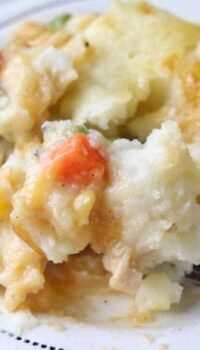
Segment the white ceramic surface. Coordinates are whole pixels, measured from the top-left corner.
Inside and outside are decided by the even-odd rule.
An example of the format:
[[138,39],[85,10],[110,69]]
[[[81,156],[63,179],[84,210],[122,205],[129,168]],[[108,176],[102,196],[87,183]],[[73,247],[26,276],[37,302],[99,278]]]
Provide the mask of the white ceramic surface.
[[[123,326],[110,325],[109,327],[98,325],[82,324],[64,319],[65,330],[50,328],[46,326],[37,326],[20,334],[21,325],[27,323],[27,317],[34,327],[35,322],[30,315],[0,315],[0,350],[27,350],[31,349],[66,350],[167,350],[168,345],[170,350],[200,350],[200,291],[197,289],[195,293],[199,295],[195,298],[189,298],[185,297],[185,303],[175,309],[171,312],[162,316],[156,323],[139,329]],[[109,4],[109,0],[0,0],[0,46],[4,45],[9,33],[13,26],[27,18],[38,19],[44,21],[49,19],[60,13],[65,12],[105,11]],[[200,22],[200,0],[152,0],[152,2],[177,14],[191,21]],[[18,329],[18,335],[16,331],[16,325]],[[59,321],[63,324],[63,320]]]

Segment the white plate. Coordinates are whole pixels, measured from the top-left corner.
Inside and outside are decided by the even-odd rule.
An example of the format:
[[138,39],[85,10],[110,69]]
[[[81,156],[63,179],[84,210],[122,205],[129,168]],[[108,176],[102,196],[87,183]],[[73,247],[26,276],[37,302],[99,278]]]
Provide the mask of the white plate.
[[[200,350],[200,287],[192,293],[198,295],[194,298],[188,299],[187,295],[182,304],[169,313],[163,315],[152,325],[137,329],[133,327],[111,325],[107,326],[100,324],[96,325],[92,324],[83,324],[68,320],[64,320],[65,330],[57,329],[51,327],[35,325],[35,322],[30,315],[23,314],[19,315],[0,315],[0,350],[7,350],[40,349],[57,350],[152,350],[168,350],[167,346],[172,350]],[[26,0],[0,0],[0,46],[4,45],[9,33],[13,26],[27,18],[43,20],[47,20],[63,12],[76,12],[105,11],[109,4],[109,0]],[[200,23],[200,0],[152,0],[152,2],[177,14],[191,21]],[[32,322],[34,328],[21,332],[24,324]],[[111,304],[110,308],[120,308],[119,302],[118,305]],[[63,325],[63,320],[59,320]]]

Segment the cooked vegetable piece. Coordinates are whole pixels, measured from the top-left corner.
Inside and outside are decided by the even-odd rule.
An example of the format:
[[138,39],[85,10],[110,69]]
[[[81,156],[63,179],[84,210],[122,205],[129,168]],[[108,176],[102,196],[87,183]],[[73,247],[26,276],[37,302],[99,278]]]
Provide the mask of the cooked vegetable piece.
[[69,14],[63,14],[55,18],[51,21],[50,21],[48,25],[48,29],[53,32],[60,30],[69,19],[70,19],[71,15]]
[[87,135],[88,134],[88,130],[86,126],[84,125],[77,125],[76,127],[75,125],[76,132],[83,133],[81,134],[86,134]]
[[45,170],[46,174],[50,177],[55,179],[61,182],[82,185],[87,185],[95,181],[102,179],[106,169],[106,165],[107,161],[105,153],[95,141],[91,140],[86,136],[80,133],[76,133],[76,134],[70,137],[56,146],[50,151],[46,153],[42,156],[41,161],[42,165]]

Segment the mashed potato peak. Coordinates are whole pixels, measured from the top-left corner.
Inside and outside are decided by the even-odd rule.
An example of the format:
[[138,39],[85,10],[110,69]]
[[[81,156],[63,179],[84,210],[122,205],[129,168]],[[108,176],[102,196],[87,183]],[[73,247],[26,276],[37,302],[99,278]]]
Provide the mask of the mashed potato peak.
[[[119,136],[124,133],[144,141],[153,128],[160,127],[163,120],[170,119],[176,119],[184,130],[185,135],[188,136],[190,129],[193,136],[193,120],[197,127],[198,119],[198,110],[193,117],[191,111],[188,123],[186,119],[186,110],[191,108],[191,97],[195,95],[199,80],[197,68],[194,72],[192,58],[200,39],[200,31],[199,27],[181,20],[169,14],[139,2],[130,1],[126,3],[119,1],[115,1],[109,13],[93,22],[83,33],[84,40],[89,43],[89,55],[76,66],[80,76],[71,92],[68,90],[61,100],[60,107],[62,117],[69,115],[76,121],[80,123],[87,122],[91,125],[100,128],[110,136]],[[183,127],[187,123],[188,127]]]

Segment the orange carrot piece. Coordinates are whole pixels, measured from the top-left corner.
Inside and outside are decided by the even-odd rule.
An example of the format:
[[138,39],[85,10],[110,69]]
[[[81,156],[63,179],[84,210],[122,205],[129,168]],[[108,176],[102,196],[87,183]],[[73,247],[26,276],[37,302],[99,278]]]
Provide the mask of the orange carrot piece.
[[68,183],[82,185],[87,185],[95,181],[101,180],[105,172],[107,163],[107,159],[102,149],[97,145],[90,141],[90,140],[87,136],[80,133],[76,133],[76,134],[63,141],[56,146],[50,151],[42,155],[41,162],[43,167],[47,175],[56,180],[64,183]]

